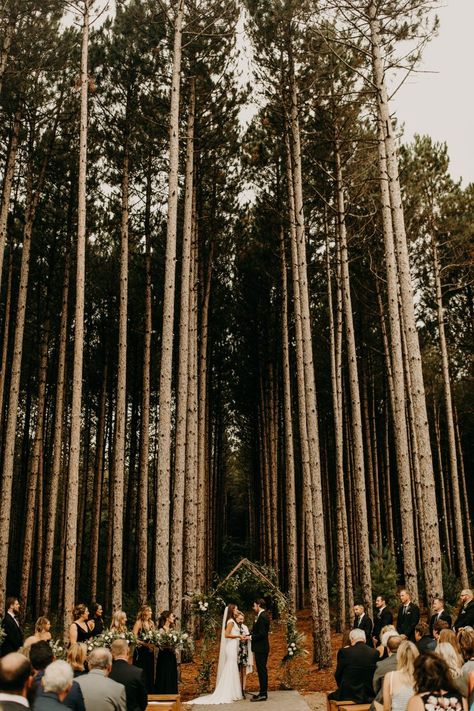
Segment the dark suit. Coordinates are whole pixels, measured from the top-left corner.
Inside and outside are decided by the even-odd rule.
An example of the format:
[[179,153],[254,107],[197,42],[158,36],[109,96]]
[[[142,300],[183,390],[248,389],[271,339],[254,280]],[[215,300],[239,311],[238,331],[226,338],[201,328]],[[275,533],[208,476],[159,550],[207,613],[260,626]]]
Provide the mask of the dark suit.
[[42,692],[44,693],[37,697],[34,703],[33,710],[36,711],[61,711],[65,705],[61,702],[59,700],[56,694],[48,692]]
[[418,650],[420,654],[424,654],[428,652],[434,651],[436,647],[436,642],[432,636],[424,635],[416,644]]
[[360,629],[364,631],[366,636],[366,643],[371,647],[373,647],[372,637],[372,633],[373,625],[372,620],[368,616],[366,612],[360,617],[355,617],[353,624],[353,629]]
[[430,630],[430,635],[433,636],[433,629],[434,625],[438,620],[447,622],[450,629],[452,626],[452,619],[450,615],[443,609],[441,613],[436,613],[431,616],[429,624]]
[[471,600],[468,604],[461,609],[457,618],[454,624],[454,627],[456,631],[463,627],[470,626],[474,627],[474,600]]
[[251,646],[255,657],[255,661],[259,680],[259,694],[266,697],[268,692],[268,679],[267,664],[269,652],[269,637],[270,621],[267,613],[264,609],[258,616],[254,624],[251,637]]
[[404,605],[401,605],[398,612],[396,629],[400,635],[405,635],[407,639],[414,642],[415,640],[415,628],[420,619],[420,611],[418,606],[412,602],[410,602],[407,607],[406,612]]
[[377,662],[380,658],[378,653],[375,649],[371,649],[361,641],[353,646],[341,649],[338,654],[337,665],[335,673],[335,678],[338,685],[338,690],[327,697],[333,699],[353,701],[362,704],[369,703],[374,699],[373,680]]
[[380,635],[381,631],[385,626],[393,624],[393,615],[390,609],[386,606],[383,608],[378,610],[374,618],[374,623],[373,627],[372,636],[376,638],[377,642],[380,642]]
[[15,652],[23,645],[24,637],[20,626],[11,615],[11,614],[7,612],[2,621],[2,627],[5,631],[6,635],[2,644],[1,651],[1,656],[4,656],[9,653]]
[[119,659],[113,662],[112,669],[108,677],[125,686],[127,706],[127,711],[144,711],[147,706],[147,692],[145,675],[143,670],[121,659]]
[[[86,711],[82,691],[77,682],[73,681],[71,688],[62,703],[63,708],[65,706],[75,711]],[[35,699],[36,699],[34,707],[36,709],[39,698],[47,695],[43,688],[41,681],[44,675],[44,670],[40,670],[35,676],[33,680],[32,687],[35,692]]]
[[0,707],[1,711],[25,711],[25,708],[30,708],[29,706],[27,707],[21,704],[14,701],[0,701]]

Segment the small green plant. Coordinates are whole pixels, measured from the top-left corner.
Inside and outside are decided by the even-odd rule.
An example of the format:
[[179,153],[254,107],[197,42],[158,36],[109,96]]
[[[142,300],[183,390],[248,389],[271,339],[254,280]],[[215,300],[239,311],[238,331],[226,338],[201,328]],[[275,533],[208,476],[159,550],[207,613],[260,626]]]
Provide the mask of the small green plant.
[[385,599],[388,607],[395,607],[397,604],[396,592],[398,583],[398,577],[396,560],[391,550],[387,547],[378,548],[372,545],[371,552],[371,569],[372,587],[374,595],[381,594],[385,595]]
[[214,664],[213,660],[206,659],[202,659],[198,672],[197,676],[198,688],[198,694],[200,695],[208,693],[210,690],[210,682]]

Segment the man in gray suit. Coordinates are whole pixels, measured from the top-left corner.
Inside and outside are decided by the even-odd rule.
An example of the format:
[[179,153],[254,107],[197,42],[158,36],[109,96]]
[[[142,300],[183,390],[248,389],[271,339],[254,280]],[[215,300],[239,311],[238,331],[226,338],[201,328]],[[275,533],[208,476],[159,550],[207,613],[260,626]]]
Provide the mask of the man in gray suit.
[[107,648],[95,648],[88,657],[89,673],[76,678],[77,683],[80,685],[83,695],[85,703],[86,711],[126,711],[126,694],[124,685],[107,678],[112,668],[112,656],[110,652]]
[[386,674],[391,671],[396,671],[397,667],[397,650],[403,640],[400,636],[396,635],[388,637],[387,646],[388,657],[385,659],[378,662],[376,668],[373,679],[373,688],[376,695],[371,707],[372,709],[376,708],[374,702],[378,702],[379,704],[383,704],[383,682]]

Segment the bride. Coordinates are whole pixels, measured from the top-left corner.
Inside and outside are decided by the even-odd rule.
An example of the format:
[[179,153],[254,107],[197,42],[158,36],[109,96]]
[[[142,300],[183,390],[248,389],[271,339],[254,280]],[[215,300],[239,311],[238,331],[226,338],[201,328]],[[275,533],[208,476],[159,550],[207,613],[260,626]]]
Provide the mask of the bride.
[[200,697],[188,702],[195,705],[232,703],[243,698],[238,663],[239,642],[245,638],[240,632],[236,619],[238,611],[236,604],[231,604],[226,607],[223,619],[217,676],[215,689],[212,694]]

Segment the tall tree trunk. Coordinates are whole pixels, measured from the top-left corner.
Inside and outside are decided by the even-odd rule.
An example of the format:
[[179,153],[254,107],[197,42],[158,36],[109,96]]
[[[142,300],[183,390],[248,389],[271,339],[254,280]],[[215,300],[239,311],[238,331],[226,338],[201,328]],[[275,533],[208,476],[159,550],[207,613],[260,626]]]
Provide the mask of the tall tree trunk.
[[441,507],[441,518],[442,524],[441,529],[444,533],[445,553],[449,569],[453,571],[452,550],[450,535],[450,526],[452,526],[452,520],[448,514],[447,497],[442,454],[441,439],[439,416],[439,407],[436,401],[433,403],[434,417],[434,425],[438,471]]
[[407,242],[405,230],[394,129],[389,107],[387,90],[385,81],[381,49],[382,45],[377,2],[371,0],[368,10],[370,26],[373,76],[376,88],[377,110],[380,128],[384,133],[386,156],[386,172],[388,179],[394,236],[396,248],[401,300],[404,327],[412,386],[411,391],[419,456],[422,496],[424,503],[421,529],[425,535],[429,545],[429,550],[423,549],[423,559],[427,593],[431,603],[432,595],[441,595],[443,590],[441,556],[436,498],[430,440],[420,348],[416,324]]
[[6,162],[2,188],[2,193],[0,207],[0,285],[3,271],[4,252],[6,243],[9,209],[14,177],[15,167],[19,143],[21,123],[21,110],[17,109],[14,118]]
[[471,517],[469,503],[469,499],[466,484],[466,476],[462,446],[456,407],[453,407],[453,411],[457,446],[458,446],[459,476],[461,488],[461,495],[464,506],[464,514],[463,518],[465,523],[466,541],[471,569],[474,567],[474,559],[473,538]]
[[160,409],[158,436],[158,458],[156,512],[155,568],[155,604],[157,612],[169,608],[169,561],[171,462],[171,429],[173,346],[177,224],[179,152],[179,116],[182,40],[182,28],[184,12],[184,0],[177,0],[174,27],[173,71],[172,74],[169,141],[168,211],[164,286],[163,317],[159,397]]
[[[2,92],[3,83],[3,79],[6,69],[8,62],[9,55],[13,37],[14,29],[14,22],[11,21],[11,18],[8,18],[6,26],[3,34],[1,51],[0,52],[0,96]],[[0,274],[1,276],[1,269]]]
[[3,332],[2,351],[0,369],[0,433],[3,425],[3,403],[7,369],[8,351],[10,330],[11,310],[12,285],[13,265],[13,249],[10,250],[6,293]]
[[76,584],[75,578],[78,508],[81,419],[84,331],[85,252],[86,248],[86,190],[87,156],[88,106],[88,55],[90,8],[95,0],[84,0],[80,79],[81,86],[80,101],[79,171],[78,176],[78,214],[76,256],[76,297],[74,323],[74,353],[73,358],[70,451],[67,488],[68,491],[66,521],[64,588],[64,636],[66,641],[73,607]]
[[107,394],[108,366],[106,355],[102,384],[97,421],[96,450],[92,505],[90,533],[89,575],[90,581],[90,599],[93,601],[97,599],[98,563],[100,534],[100,529],[102,506],[102,495],[104,474],[105,452],[106,403]]

